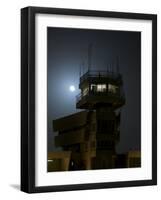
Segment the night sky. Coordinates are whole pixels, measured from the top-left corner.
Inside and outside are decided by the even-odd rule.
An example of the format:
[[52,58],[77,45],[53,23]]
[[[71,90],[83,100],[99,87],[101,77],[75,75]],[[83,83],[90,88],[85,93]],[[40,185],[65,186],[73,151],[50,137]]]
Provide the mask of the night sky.
[[[141,95],[140,97],[141,85],[141,36],[140,32],[136,32],[101,30],[73,29],[48,27],[47,32],[47,45],[48,53],[47,51],[48,81],[47,109],[48,123],[48,151],[53,151],[57,150],[54,146],[54,136],[57,134],[52,131],[52,120],[81,111],[76,108],[76,100],[75,96],[81,92],[78,87],[79,83],[80,64],[83,67],[82,71],[86,72],[88,64],[88,46],[92,43],[92,52],[91,63],[92,69],[101,70],[107,70],[107,66],[111,65],[115,68],[117,56],[119,59],[120,73],[122,74],[124,85],[123,86],[126,98],[126,103],[121,110],[121,126],[120,141],[117,147],[117,152],[120,153],[126,152],[130,150],[140,150],[141,136],[140,113]],[[76,89],[73,93],[68,89],[72,84]]]

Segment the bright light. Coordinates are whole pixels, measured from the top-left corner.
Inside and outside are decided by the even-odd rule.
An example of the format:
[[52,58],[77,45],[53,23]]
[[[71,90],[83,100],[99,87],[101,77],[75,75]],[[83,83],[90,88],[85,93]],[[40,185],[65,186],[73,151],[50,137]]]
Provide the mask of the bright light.
[[70,91],[73,92],[75,91],[75,86],[71,85],[69,88]]
[[48,162],[53,162],[53,160],[48,160]]

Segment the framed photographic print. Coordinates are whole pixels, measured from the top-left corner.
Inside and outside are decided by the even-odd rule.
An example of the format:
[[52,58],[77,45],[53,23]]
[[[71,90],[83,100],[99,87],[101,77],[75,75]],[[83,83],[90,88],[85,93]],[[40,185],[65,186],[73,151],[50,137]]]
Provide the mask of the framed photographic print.
[[58,191],[139,186],[157,185],[157,16],[153,14],[144,14],[98,11],[52,8],[29,7],[21,9],[21,190],[28,193]]

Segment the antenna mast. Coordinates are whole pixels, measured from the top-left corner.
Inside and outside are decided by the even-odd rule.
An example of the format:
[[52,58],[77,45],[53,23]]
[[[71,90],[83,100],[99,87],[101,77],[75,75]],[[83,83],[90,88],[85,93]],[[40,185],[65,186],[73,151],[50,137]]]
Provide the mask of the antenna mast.
[[81,65],[80,63],[79,75],[80,78],[81,76]]
[[91,68],[91,64],[92,50],[92,44],[89,44],[88,49],[88,70],[89,72]]
[[116,60],[116,70],[118,74],[119,72],[119,57],[117,55]]

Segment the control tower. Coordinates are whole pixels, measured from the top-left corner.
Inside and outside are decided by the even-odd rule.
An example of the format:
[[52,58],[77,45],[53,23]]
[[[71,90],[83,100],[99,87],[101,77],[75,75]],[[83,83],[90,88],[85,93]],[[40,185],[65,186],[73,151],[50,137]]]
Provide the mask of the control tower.
[[[88,133],[86,133],[86,137],[91,143],[91,138],[94,138],[96,145],[96,156],[91,160],[91,164],[92,168],[98,169],[103,168],[113,168],[115,164],[115,157],[116,153],[115,148],[119,140],[120,136],[120,118],[121,114],[120,109],[125,103],[125,96],[123,90],[123,82],[121,74],[117,72],[103,71],[97,71],[89,70],[80,77],[80,81],[79,86],[81,92],[76,98],[76,108],[88,110],[88,120],[89,122]],[[96,124],[94,136],[92,131],[93,127],[90,121],[92,121],[92,116],[91,118],[93,112],[95,112]]]
[[120,109],[125,103],[125,96],[123,90],[123,80],[121,75],[119,72],[119,68],[118,59],[115,66],[116,70],[108,69],[103,71],[99,70],[96,71],[91,69],[91,55],[92,47],[93,46],[89,45],[88,52],[88,69],[86,73],[80,75],[79,85],[80,93],[76,97],[76,109],[82,109],[82,111],[62,118],[57,119],[53,121],[53,129],[59,133],[55,138],[55,146],[61,147],[64,152],[63,159],[68,161],[64,168],[67,170],[99,169],[105,169],[116,168],[116,161],[117,157],[115,148],[120,138],[120,123],[121,113]]

